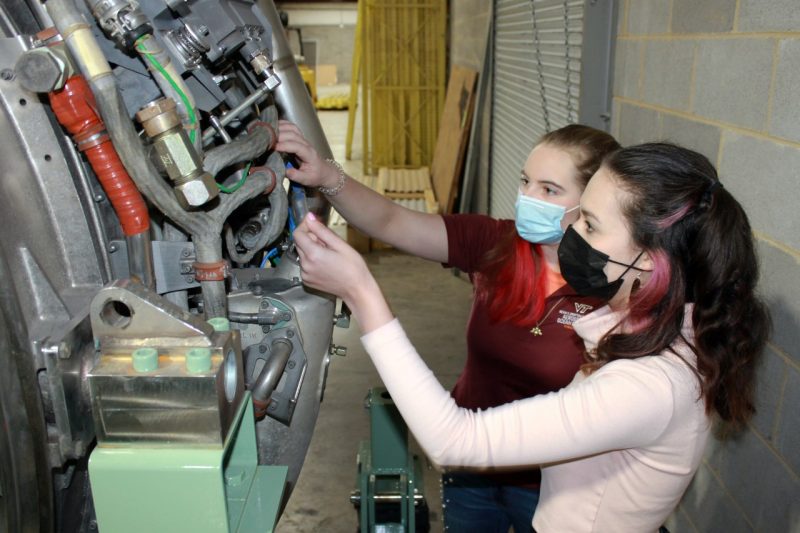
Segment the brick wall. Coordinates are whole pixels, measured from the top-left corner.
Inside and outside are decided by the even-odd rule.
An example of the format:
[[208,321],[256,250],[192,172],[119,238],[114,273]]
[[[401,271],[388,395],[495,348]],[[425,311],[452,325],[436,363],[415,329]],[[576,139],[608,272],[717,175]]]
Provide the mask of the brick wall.
[[616,53],[612,131],[624,145],[653,140],[670,140],[701,152],[717,165],[723,184],[745,205],[757,238],[762,266],[761,290],[771,309],[775,330],[759,370],[757,400],[758,414],[741,436],[724,441],[714,440],[693,483],[667,525],[674,532],[800,532],[800,266],[800,2],[796,0],[621,0]]

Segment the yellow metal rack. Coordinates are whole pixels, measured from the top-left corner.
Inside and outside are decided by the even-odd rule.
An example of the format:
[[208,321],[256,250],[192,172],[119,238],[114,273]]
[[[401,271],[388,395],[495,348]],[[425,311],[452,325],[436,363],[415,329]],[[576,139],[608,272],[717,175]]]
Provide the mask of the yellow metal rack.
[[[414,168],[431,164],[445,95],[446,64],[445,59],[447,2],[443,0],[409,1],[387,0],[362,0],[359,4],[359,14],[354,61],[354,71],[361,68],[364,169],[365,174],[373,174],[378,167],[401,168]],[[348,132],[348,149],[352,140],[352,127],[356,105],[351,105]],[[355,99],[356,90],[351,90],[351,98]]]

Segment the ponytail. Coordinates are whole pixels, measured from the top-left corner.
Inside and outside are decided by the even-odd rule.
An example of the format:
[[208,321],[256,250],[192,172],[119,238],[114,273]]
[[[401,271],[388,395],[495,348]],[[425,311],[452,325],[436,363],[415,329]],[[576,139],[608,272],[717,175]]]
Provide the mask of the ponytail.
[[689,272],[692,278],[690,299],[695,302],[692,319],[695,331],[695,346],[702,357],[698,357],[698,371],[703,378],[702,387],[708,410],[716,412],[723,420],[737,424],[743,423],[754,413],[753,396],[754,379],[757,357],[767,341],[770,328],[769,316],[765,306],[755,293],[758,277],[758,263],[750,224],[742,207],[726,189],[717,186],[715,181],[701,200],[698,232],[690,249]]
[[751,227],[742,207],[719,181],[713,165],[701,154],[667,143],[650,143],[618,150],[603,163],[631,198],[622,208],[631,229],[633,241],[653,257],[654,270],[646,284],[629,300],[629,332],[608,334],[597,344],[598,363],[662,353],[681,337],[685,303],[693,303],[692,320],[694,335],[693,349],[697,357],[696,370],[707,412],[735,425],[743,424],[754,413],[753,396],[756,364],[769,335],[770,321],[766,307],[756,294],[758,264]]

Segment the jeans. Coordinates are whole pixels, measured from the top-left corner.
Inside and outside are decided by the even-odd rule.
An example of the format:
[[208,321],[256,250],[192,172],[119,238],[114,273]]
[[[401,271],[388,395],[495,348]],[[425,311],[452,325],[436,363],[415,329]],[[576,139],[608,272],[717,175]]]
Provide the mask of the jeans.
[[442,496],[445,531],[449,533],[508,533],[509,527],[513,526],[515,533],[532,533],[532,519],[539,497],[539,490],[521,487],[495,484],[489,479],[477,474],[459,472],[442,474]]

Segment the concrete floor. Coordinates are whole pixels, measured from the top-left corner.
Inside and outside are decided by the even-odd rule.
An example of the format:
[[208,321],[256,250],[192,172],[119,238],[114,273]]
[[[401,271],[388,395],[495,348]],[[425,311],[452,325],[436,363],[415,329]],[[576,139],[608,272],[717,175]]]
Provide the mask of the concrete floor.
[[[311,444],[298,483],[276,528],[277,533],[353,533],[358,527],[357,513],[348,500],[356,480],[356,456],[359,444],[369,436],[368,415],[364,408],[364,399],[369,389],[382,384],[361,344],[358,325],[354,320],[349,329],[335,328],[333,342],[348,348],[347,356],[335,358],[331,364],[324,398]],[[463,366],[465,355],[465,327],[470,306],[472,289],[469,283],[441,266],[394,251],[378,251],[364,256],[394,311],[420,353],[445,386],[451,387]],[[335,157],[345,165],[349,172],[359,173],[361,161],[344,161],[344,143],[347,121],[347,111],[320,111],[320,118]],[[431,514],[431,533],[442,532],[439,473],[430,467],[423,456],[425,467],[425,492]],[[356,130],[354,149],[354,157],[360,157],[360,131]],[[344,225],[333,228],[344,235]],[[412,440],[412,449],[419,449]]]

